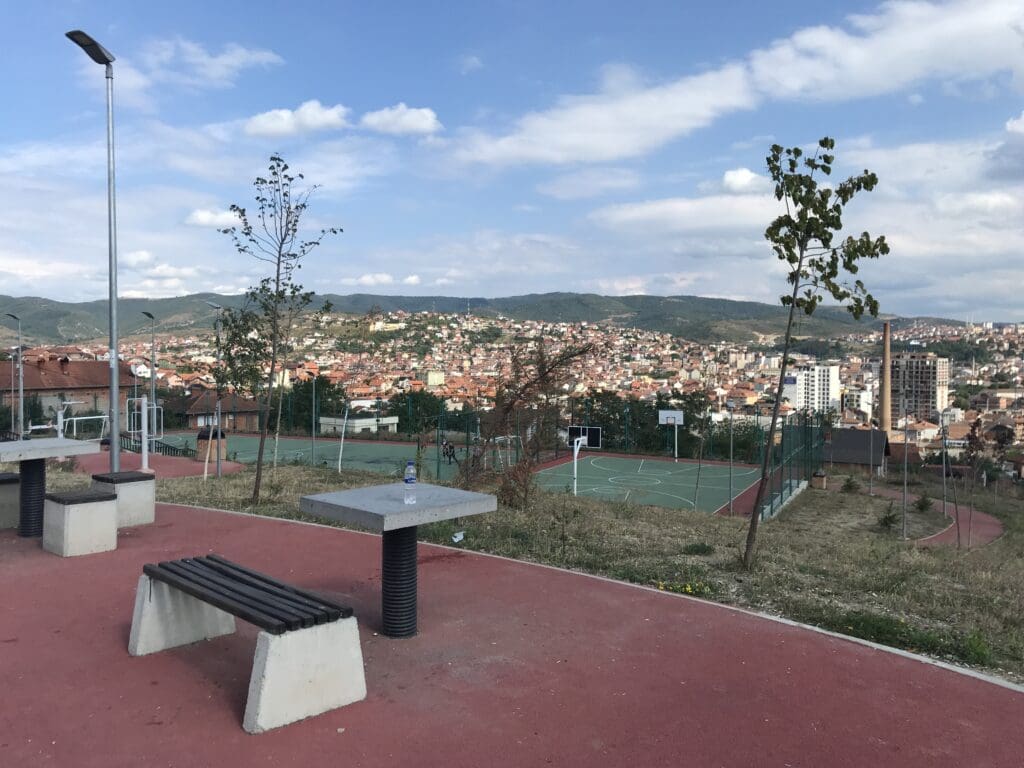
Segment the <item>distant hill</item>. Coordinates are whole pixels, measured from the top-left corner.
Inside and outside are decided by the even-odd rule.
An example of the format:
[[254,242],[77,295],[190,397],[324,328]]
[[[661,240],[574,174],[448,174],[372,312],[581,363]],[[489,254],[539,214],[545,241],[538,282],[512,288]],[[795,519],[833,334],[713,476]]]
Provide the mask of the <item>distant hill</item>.
[[[482,316],[502,316],[522,320],[605,323],[672,333],[696,341],[749,341],[756,334],[782,334],[787,310],[779,305],[693,296],[603,296],[595,294],[549,293],[490,299],[435,296],[415,297],[362,294],[341,295],[327,294],[318,297],[331,303],[337,312],[361,315],[376,307],[386,311],[470,312]],[[68,303],[35,297],[19,298],[0,296],[0,312],[20,315],[26,340],[32,343],[71,343],[107,337],[107,301]],[[204,293],[164,299],[120,299],[118,308],[120,334],[126,336],[149,331],[149,321],[141,312],[150,311],[157,317],[159,332],[210,329],[215,311],[204,302],[208,301],[225,306],[239,306],[244,297]],[[823,338],[835,337],[879,327],[881,320],[869,318],[857,322],[845,310],[835,307],[820,307],[811,318],[800,314],[796,335]],[[13,338],[13,321],[1,316],[0,334],[6,339]],[[901,326],[914,322],[915,318],[894,318],[894,323]]]

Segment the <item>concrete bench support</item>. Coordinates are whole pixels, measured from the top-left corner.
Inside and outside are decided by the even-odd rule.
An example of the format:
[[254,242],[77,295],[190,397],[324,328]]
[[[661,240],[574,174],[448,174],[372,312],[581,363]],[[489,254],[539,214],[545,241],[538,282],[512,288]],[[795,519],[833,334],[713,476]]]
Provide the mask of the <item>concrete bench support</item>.
[[117,498],[117,527],[121,528],[153,523],[155,519],[155,478],[152,474],[134,471],[98,474],[92,476],[92,489],[99,491],[115,494]]
[[275,636],[262,630],[258,636],[245,713],[242,726],[248,733],[259,733],[362,700],[367,694],[361,649],[355,616]]
[[113,550],[117,547],[116,500],[115,495],[92,491],[47,494],[45,498],[42,545],[45,550],[63,557],[84,555]]
[[[258,635],[242,728],[251,733],[259,733],[329,711],[366,698],[367,691],[357,623],[354,616],[347,617],[277,633],[262,630]],[[160,580],[143,574],[138,583],[129,642],[129,654],[139,656],[231,633],[235,630],[235,616]]]
[[129,653],[133,656],[147,655],[175,647],[233,633],[236,629],[235,616],[142,574],[138,583],[129,641]]
[[19,523],[20,509],[20,476],[16,473],[0,473],[0,529],[17,528]]

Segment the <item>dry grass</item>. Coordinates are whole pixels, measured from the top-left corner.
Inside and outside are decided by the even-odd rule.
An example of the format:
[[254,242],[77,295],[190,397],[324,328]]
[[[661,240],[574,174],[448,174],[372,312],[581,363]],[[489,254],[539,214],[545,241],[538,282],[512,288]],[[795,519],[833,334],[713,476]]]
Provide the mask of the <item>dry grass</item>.
[[[740,568],[739,555],[747,524],[744,520],[712,517],[696,513],[542,493],[535,494],[525,510],[501,506],[495,514],[421,527],[421,539],[450,545],[453,533],[464,530],[463,547],[702,596],[721,602],[767,611],[842,632],[983,667],[1016,680],[1024,677],[1024,501],[984,492],[975,494],[975,506],[1001,518],[1007,533],[995,543],[968,552],[949,547],[922,548],[899,539],[899,521],[892,531],[877,524],[890,500],[868,496],[863,486],[854,493],[807,490],[785,508],[778,518],[761,527],[758,562],[749,573]],[[296,508],[301,495],[382,482],[380,475],[285,465],[266,476],[262,504],[251,507],[252,470],[204,483],[201,478],[158,480],[159,500],[297,519],[311,519]],[[947,522],[934,510],[926,514],[911,513],[907,526],[912,539],[945,528]],[[49,474],[50,488],[88,484],[83,476],[54,471]],[[941,484],[914,486],[913,490],[941,498]]]

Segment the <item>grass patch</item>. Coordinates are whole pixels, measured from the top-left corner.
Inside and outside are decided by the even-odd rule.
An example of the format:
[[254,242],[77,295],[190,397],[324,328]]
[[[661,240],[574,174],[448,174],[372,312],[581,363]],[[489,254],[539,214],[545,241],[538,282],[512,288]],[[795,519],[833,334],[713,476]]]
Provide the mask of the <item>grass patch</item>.
[[865,610],[848,610],[837,606],[796,603],[788,606],[787,616],[791,618],[842,634],[905,650],[953,659],[971,665],[990,665],[993,660],[992,650],[980,631],[975,629],[966,634],[922,628],[911,624],[907,620]]

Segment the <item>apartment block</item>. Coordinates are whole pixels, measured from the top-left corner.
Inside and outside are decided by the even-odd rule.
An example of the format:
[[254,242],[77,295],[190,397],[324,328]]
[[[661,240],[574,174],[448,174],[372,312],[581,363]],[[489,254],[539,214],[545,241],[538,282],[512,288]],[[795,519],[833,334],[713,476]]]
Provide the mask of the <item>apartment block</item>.
[[905,403],[906,413],[919,420],[935,421],[940,412],[947,407],[949,399],[949,359],[937,357],[934,353],[903,353],[893,357],[891,365],[891,413],[893,425],[899,423],[903,416]]

